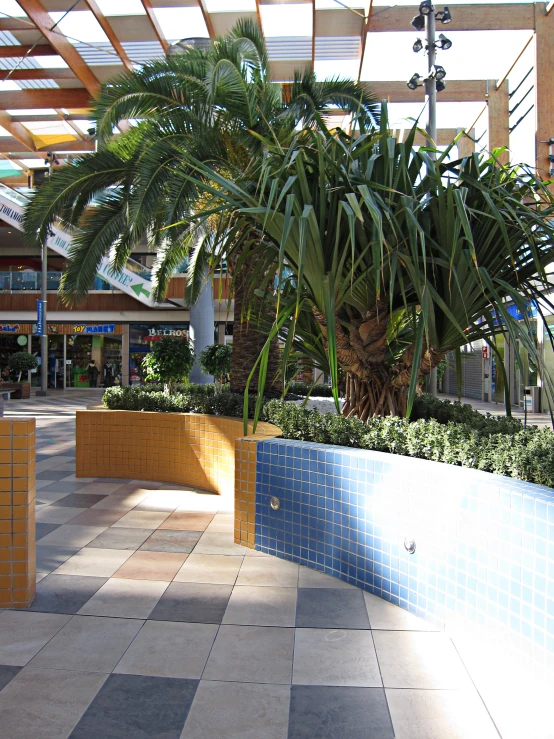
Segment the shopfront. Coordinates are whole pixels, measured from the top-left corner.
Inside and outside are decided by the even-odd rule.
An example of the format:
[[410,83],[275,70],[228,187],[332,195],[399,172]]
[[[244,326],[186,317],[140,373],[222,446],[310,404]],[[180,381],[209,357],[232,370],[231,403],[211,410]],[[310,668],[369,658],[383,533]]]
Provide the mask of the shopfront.
[[183,322],[178,324],[129,324],[129,381],[131,385],[137,385],[144,382],[144,371],[142,367],[142,360],[151,350],[153,342],[158,341],[164,336],[179,337],[186,339],[189,337],[189,322]]
[[[57,388],[90,387],[95,376],[97,387],[107,387],[121,383],[121,372],[123,364],[123,326],[114,323],[47,324],[48,342],[48,388]],[[36,334],[37,328],[35,324],[0,324],[0,368],[5,378],[8,374],[7,366],[10,355],[18,351],[28,351],[36,355],[40,363],[40,337]],[[40,384],[40,368],[29,373],[31,384],[37,388]],[[87,371],[92,360],[99,373]]]

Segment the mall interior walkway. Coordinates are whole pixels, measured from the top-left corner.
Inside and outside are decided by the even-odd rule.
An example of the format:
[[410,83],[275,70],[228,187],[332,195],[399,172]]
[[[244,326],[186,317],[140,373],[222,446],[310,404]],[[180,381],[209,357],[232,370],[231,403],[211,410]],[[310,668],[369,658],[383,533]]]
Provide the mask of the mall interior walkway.
[[455,640],[402,610],[345,583],[303,567],[234,545],[232,507],[224,497],[152,481],[75,477],[74,411],[98,399],[97,392],[56,393],[46,398],[9,402],[7,414],[37,416],[37,595],[30,609],[0,611],[0,735],[8,739],[350,739],[546,739],[554,734],[547,716],[551,703],[534,688],[516,685],[513,671],[498,654],[499,679],[488,660],[484,665],[470,640]]

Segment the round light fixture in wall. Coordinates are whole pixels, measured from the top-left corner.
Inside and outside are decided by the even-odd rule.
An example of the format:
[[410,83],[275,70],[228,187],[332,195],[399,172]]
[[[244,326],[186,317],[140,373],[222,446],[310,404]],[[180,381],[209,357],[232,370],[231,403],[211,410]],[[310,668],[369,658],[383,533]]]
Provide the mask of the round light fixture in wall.
[[416,543],[414,539],[407,536],[404,540],[404,546],[407,552],[411,554],[415,553],[416,549]]

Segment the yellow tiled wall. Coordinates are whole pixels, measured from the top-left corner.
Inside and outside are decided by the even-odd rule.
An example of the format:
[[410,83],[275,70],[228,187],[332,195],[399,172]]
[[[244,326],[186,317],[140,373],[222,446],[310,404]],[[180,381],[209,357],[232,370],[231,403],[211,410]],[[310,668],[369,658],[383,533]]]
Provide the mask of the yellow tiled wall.
[[0,608],[21,608],[29,606],[35,594],[36,570],[35,529],[35,419],[0,418]]
[[[243,436],[243,419],[195,414],[163,413],[130,411],[86,410],[77,412],[76,457],[76,477],[114,477],[172,482],[232,496],[235,486],[235,441]],[[276,436],[280,430],[270,424],[259,423],[257,435]]]

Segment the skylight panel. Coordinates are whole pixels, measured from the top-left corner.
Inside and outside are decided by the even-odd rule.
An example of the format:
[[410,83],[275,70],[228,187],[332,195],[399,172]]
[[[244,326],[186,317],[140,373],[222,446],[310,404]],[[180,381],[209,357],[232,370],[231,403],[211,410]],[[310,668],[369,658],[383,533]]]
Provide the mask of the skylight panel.
[[[359,12],[363,15],[367,15],[369,7],[369,2],[366,0],[341,0],[338,2],[335,0],[315,0],[315,6],[316,10],[338,9],[345,8],[357,10]],[[387,0],[388,4],[391,5],[390,0]],[[406,4],[403,0],[402,0],[402,4]]]
[[96,0],[99,7],[102,12],[106,17],[115,16],[145,15],[146,12],[142,4],[141,0]]
[[212,13],[223,12],[256,12],[256,4],[255,0],[205,0],[206,5],[208,12]]
[[0,137],[10,137],[12,134],[4,128],[0,127]]
[[359,69],[359,60],[319,60],[315,59],[314,70],[318,81],[334,78],[357,80]]
[[26,14],[15,0],[0,0],[0,18],[8,16],[14,17],[25,18]]
[[14,80],[6,80],[4,81],[0,81],[0,92],[16,91],[20,91],[21,89]]
[[61,56],[57,55],[53,55],[51,56],[33,56],[32,58],[44,69],[56,69],[69,68],[69,66]]
[[260,10],[264,35],[267,37],[304,37],[311,36],[313,27],[313,8],[311,4],[291,4],[283,5],[261,5]]
[[184,7],[182,8],[155,8],[154,12],[164,35],[168,41],[174,41],[186,38],[201,37],[210,37],[201,11],[199,7]]
[[44,115],[56,115],[56,109],[9,109],[5,112],[12,116],[25,116],[34,117]]
[[81,42],[87,43],[104,42],[109,42],[109,40],[91,11],[72,11],[67,14],[63,12],[50,12],[49,14],[54,23],[59,22],[54,31],[58,31],[67,36],[72,43]]

